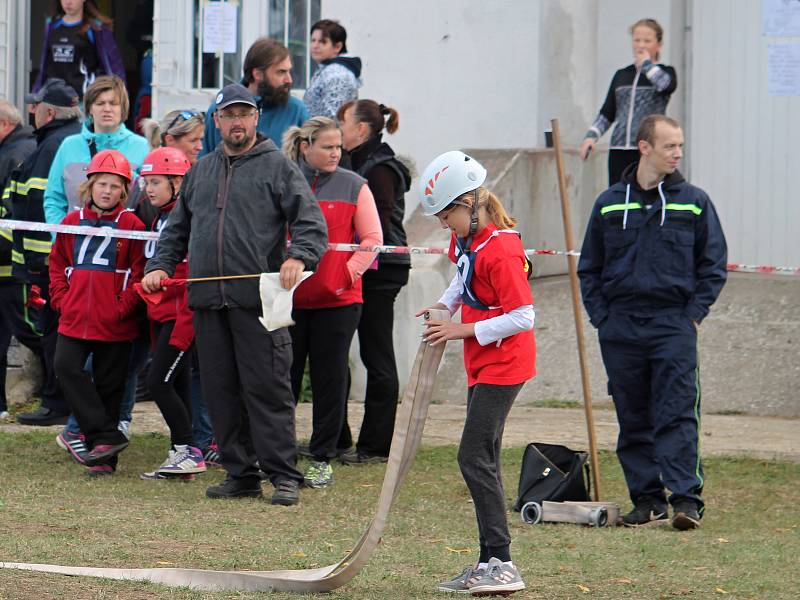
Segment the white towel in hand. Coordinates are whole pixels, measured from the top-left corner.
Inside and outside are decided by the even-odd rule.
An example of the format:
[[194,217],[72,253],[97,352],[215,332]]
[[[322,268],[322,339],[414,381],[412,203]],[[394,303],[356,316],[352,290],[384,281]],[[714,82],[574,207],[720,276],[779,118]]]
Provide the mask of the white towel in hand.
[[292,301],[294,291],[304,280],[313,274],[313,272],[303,272],[300,281],[288,291],[281,286],[279,273],[261,273],[259,287],[262,306],[262,316],[258,319],[268,331],[273,331],[279,328],[294,325],[291,315],[293,306]]

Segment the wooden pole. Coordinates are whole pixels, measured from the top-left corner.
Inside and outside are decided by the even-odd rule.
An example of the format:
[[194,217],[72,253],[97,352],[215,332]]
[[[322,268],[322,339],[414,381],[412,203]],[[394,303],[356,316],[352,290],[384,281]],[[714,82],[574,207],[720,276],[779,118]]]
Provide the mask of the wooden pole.
[[[585,344],[582,312],[577,270],[577,256],[568,253],[567,258],[572,300],[583,392],[585,414],[588,433],[590,455],[595,501],[601,501],[601,493],[600,474],[592,406],[592,401]],[[567,251],[571,253],[575,250],[571,221],[571,212],[566,184],[559,125],[558,119],[552,119],[551,124],[557,170],[562,212],[562,217]]]

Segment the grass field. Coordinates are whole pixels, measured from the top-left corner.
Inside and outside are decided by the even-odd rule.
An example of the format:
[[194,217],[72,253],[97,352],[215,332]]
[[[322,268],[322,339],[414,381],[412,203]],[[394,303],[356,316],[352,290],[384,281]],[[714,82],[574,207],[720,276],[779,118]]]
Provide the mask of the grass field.
[[[146,567],[170,566],[226,570],[259,570],[314,567],[334,563],[350,549],[367,525],[376,504],[384,470],[380,464],[358,468],[334,467],[337,483],[327,490],[304,490],[299,507],[273,507],[263,500],[215,501],[204,499],[205,486],[223,480],[223,471],[214,470],[189,483],[139,481],[138,475],[161,462],[168,442],[161,436],[137,436],[121,458],[119,473],[112,478],[92,480],[55,445],[52,432],[34,431],[0,435],[0,561],[39,562],[79,566]],[[598,530],[569,525],[525,525],[511,512],[512,554],[529,586],[514,599],[731,598],[787,599],[800,597],[800,514],[800,464],[716,459],[706,462],[708,510],[700,531],[680,532],[667,528],[636,530],[613,528]],[[476,537],[472,505],[455,463],[455,447],[422,449],[394,508],[383,541],[370,563],[350,584],[327,597],[334,599],[404,599],[436,597],[435,583],[456,573],[476,557]],[[0,599],[146,599],[299,598],[290,594],[203,593],[132,582],[119,582],[0,570]],[[620,470],[613,454],[602,454],[601,463],[605,498],[629,506]],[[509,505],[516,490],[522,447],[506,451],[505,481]]]

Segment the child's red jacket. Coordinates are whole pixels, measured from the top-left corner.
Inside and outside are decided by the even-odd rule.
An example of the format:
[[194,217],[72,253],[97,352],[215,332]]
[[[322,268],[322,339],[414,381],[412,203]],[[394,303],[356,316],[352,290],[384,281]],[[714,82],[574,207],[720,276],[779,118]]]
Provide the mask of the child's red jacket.
[[[194,340],[193,313],[188,305],[188,291],[185,285],[167,286],[162,296],[162,300],[157,304],[147,304],[147,311],[148,317],[151,321],[162,322],[176,321],[169,340],[170,345],[184,352],[188,350]],[[159,214],[154,218],[150,228],[153,231],[160,232],[166,224],[170,212],[176,203],[173,202],[161,208]],[[188,277],[188,264],[185,258],[184,261],[178,264],[172,277],[176,279],[183,279]],[[154,258],[158,242],[148,241],[144,246],[144,255],[146,259]]]
[[[132,285],[142,279],[144,260],[142,241],[102,236],[92,236],[58,233],[49,260],[51,307],[60,313],[58,332],[72,338],[112,342],[134,340],[140,332],[135,312],[140,299]],[[88,207],[71,212],[63,219],[62,224],[100,226],[131,230],[144,230],[144,224],[132,213],[121,205],[110,214],[99,215]]]

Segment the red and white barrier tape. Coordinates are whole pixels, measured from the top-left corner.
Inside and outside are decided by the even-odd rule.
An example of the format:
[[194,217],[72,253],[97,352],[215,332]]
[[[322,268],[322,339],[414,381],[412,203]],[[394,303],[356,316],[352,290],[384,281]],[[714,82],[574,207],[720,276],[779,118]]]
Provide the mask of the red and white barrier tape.
[[[0,225],[3,229],[90,235],[140,240],[156,240],[160,237],[157,232],[125,230],[116,229],[109,227],[98,227],[71,225],[38,223],[14,220],[0,220]],[[329,250],[351,252],[355,251],[385,254],[447,254],[448,249],[443,247],[392,246],[388,245],[366,246],[361,246],[357,244],[347,244],[337,243],[328,245]],[[766,274],[789,275],[800,275],[800,267],[760,265],[750,265],[739,263],[727,263],[727,271]],[[576,256],[580,256],[580,252],[549,249],[525,249],[526,255]]]

